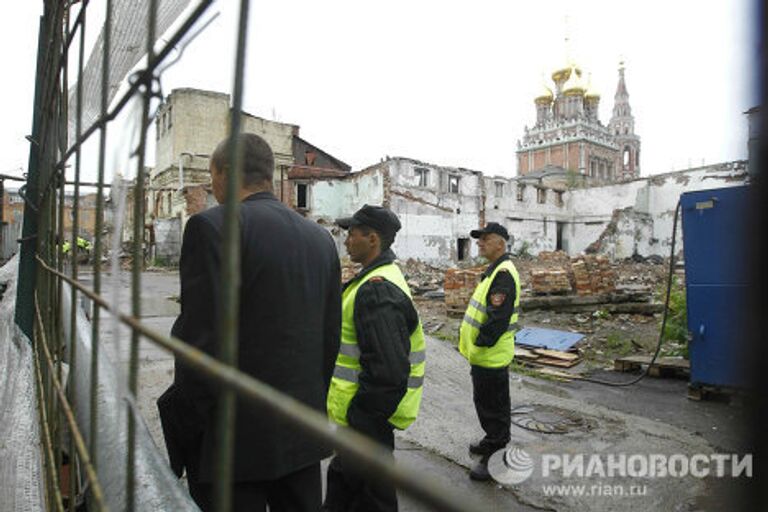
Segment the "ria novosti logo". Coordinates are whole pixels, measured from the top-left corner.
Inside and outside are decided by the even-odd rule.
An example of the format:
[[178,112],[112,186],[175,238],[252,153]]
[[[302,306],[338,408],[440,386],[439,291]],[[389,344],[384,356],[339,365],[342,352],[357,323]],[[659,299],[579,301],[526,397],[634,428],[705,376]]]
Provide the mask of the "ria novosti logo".
[[513,446],[512,448],[499,450],[490,457],[488,463],[488,470],[492,477],[499,483],[511,485],[522,483],[530,477],[534,470],[534,462],[528,453],[523,450]]
[[[628,477],[651,478],[681,478],[689,476],[696,478],[714,477],[751,478],[753,474],[753,454],[740,455],[715,453],[711,454],[630,454],[626,453],[574,454],[567,453],[557,454],[545,453],[537,456],[540,460],[540,475],[544,478],[597,478]],[[498,483],[509,485],[520,484],[532,476],[536,466],[532,457],[525,451],[516,447],[498,450],[488,460],[488,471]]]

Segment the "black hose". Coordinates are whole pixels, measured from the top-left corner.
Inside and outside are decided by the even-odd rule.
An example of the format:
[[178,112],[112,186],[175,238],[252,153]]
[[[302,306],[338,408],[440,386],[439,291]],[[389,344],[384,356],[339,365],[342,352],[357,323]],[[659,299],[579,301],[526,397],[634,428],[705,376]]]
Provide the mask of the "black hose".
[[669,262],[669,268],[667,282],[667,288],[664,308],[661,326],[658,340],[654,355],[650,362],[641,375],[632,380],[625,382],[612,382],[586,377],[580,377],[579,380],[599,384],[616,387],[620,387],[629,386],[635,384],[647,376],[652,366],[655,362],[660,352],[662,344],[667,320],[675,261],[675,251],[678,217],[680,209],[680,202],[678,201],[675,210],[673,225],[672,237]]

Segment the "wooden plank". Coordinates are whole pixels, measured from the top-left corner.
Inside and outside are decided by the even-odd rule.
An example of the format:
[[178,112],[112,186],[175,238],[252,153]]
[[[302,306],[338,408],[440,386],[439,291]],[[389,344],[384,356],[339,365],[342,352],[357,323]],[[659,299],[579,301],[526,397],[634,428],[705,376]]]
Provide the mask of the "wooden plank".
[[539,373],[551,376],[560,379],[568,380],[575,379],[581,379],[581,376],[577,374],[573,374],[553,369],[549,368],[542,368],[538,369]]
[[539,355],[551,358],[559,359],[569,361],[580,359],[579,355],[575,353],[555,350],[545,349],[534,349],[534,352]]
[[554,358],[544,357],[540,357],[534,361],[535,364],[539,364],[567,368],[573,367],[581,361],[581,359],[571,360],[565,360]]
[[533,351],[522,347],[515,347],[514,354],[514,358],[521,358],[534,360],[539,358],[540,356]]

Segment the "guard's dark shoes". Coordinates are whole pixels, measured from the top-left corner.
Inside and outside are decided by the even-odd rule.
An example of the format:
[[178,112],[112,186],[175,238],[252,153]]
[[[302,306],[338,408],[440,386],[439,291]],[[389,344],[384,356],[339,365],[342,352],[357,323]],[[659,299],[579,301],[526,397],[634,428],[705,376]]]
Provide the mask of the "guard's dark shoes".
[[473,467],[469,475],[471,480],[480,481],[488,481],[492,479],[492,478],[488,470],[488,458],[485,457]]
[[474,442],[469,445],[469,452],[476,455],[488,455],[492,452],[490,448],[487,444],[483,444],[481,440],[477,442]]

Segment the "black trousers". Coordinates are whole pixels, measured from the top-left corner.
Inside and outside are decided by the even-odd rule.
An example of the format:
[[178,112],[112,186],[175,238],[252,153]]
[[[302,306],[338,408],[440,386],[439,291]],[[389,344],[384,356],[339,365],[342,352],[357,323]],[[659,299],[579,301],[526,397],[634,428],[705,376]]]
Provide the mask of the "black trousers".
[[[270,481],[236,482],[233,487],[232,504],[231,511],[236,512],[266,512],[268,504],[270,512],[316,512],[320,509],[322,502],[322,486],[320,466],[319,462],[278,479]],[[214,510],[215,496],[214,484],[210,483],[202,483],[190,480],[189,485],[190,493],[196,503],[203,512]]]
[[[375,484],[366,479],[343,458],[337,455],[331,460],[327,472],[327,482],[326,497],[322,510],[329,512],[397,512],[398,506],[395,487],[387,485]],[[374,429],[366,429],[365,434],[389,449],[391,454],[394,449],[394,440],[393,427],[387,423]]]
[[471,365],[471,373],[473,388],[473,400],[481,426],[485,433],[481,444],[494,451],[502,448],[510,441],[511,413],[511,406],[509,390],[509,374],[508,367],[500,368],[487,368]]

